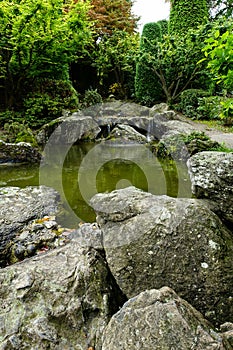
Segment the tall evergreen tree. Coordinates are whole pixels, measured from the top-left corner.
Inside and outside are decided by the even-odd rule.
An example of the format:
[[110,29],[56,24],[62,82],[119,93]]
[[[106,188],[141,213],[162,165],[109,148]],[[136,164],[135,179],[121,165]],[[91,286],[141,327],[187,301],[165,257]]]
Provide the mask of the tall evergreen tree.
[[152,22],[144,25],[142,34],[140,42],[140,59],[138,63],[136,68],[135,85],[135,94],[138,101],[149,106],[162,101],[164,97],[162,89],[161,84],[156,76],[153,71],[153,66],[148,61],[148,56],[152,57],[157,54],[157,48],[158,44],[162,39],[163,30],[165,31],[165,26],[162,28],[159,22]]
[[186,34],[189,29],[193,28],[193,29],[197,28],[201,24],[208,22],[209,12],[208,0],[171,0],[171,7],[170,16],[169,29],[170,33],[175,34]]

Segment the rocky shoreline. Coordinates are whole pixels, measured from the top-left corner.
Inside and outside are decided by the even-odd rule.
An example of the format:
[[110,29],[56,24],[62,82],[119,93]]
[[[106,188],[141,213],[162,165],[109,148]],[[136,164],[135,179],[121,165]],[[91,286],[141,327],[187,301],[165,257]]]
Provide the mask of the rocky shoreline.
[[[181,115],[169,109],[167,105],[162,103],[151,108],[146,107],[133,103],[115,101],[94,106],[71,114],[67,113],[63,116],[42,127],[35,136],[36,142],[41,147],[36,148],[25,142],[21,142],[16,144],[4,142],[0,140],[0,163],[38,163],[41,159],[44,147],[49,144],[56,147],[56,145],[71,145],[76,142],[89,141],[99,142],[105,139],[117,139],[123,142],[135,142],[141,144],[152,144],[156,142],[156,150],[162,151],[162,156],[170,156],[174,159],[180,159],[185,161],[192,155],[200,151],[208,151],[211,149],[221,147],[221,143],[225,141],[225,146],[233,149],[233,134],[222,133],[208,128],[201,124],[195,123]],[[200,133],[205,133],[205,137],[200,137]]]
[[[197,349],[232,349],[233,329],[232,264],[233,242],[232,230],[226,226],[212,210],[212,193],[206,191],[204,199],[178,199],[165,196],[155,196],[132,187],[114,191],[108,194],[97,194],[92,200],[92,204],[97,214],[97,222],[93,224],[84,224],[79,229],[68,232],[63,229],[58,237],[54,232],[58,227],[54,218],[43,216],[47,214],[56,214],[59,206],[59,197],[52,188],[9,189],[0,192],[2,234],[8,237],[8,247],[23,246],[28,247],[33,241],[38,243],[40,248],[34,251],[36,255],[0,270],[1,292],[0,318],[1,322],[0,344],[3,349],[42,349],[46,347],[53,349],[87,349],[91,347],[95,349],[126,349],[131,345],[136,349],[146,349],[152,346],[161,350],[174,347],[184,350],[193,346]],[[202,170],[198,179],[199,190],[203,181],[206,189],[213,188],[212,178],[204,175],[204,158],[220,163],[226,161],[226,154],[205,152],[197,155],[189,161],[190,172],[197,173],[196,169],[199,165]],[[218,194],[227,202],[232,199],[231,186]],[[6,209],[12,207],[12,198],[14,198],[14,213],[10,214],[11,222],[7,221]],[[223,186],[229,180],[227,171],[225,178],[220,171]],[[191,176],[194,192],[196,188],[195,177]],[[26,212],[26,206],[30,204],[31,214]],[[228,154],[228,162],[232,162],[232,155]],[[224,200],[218,199],[222,209]],[[196,195],[203,197],[200,190]],[[198,156],[203,161],[198,164]],[[41,197],[41,202],[34,200]],[[206,167],[210,171],[207,160]],[[45,241],[46,233],[49,240]]]
[[[0,259],[1,263],[0,278],[0,349],[46,349],[63,350],[68,349],[97,350],[118,349],[197,350],[233,350],[233,232],[232,228],[233,218],[233,154],[221,152],[199,152],[189,158],[188,165],[194,198],[173,198],[166,196],[156,196],[133,187],[95,195],[90,202],[96,213],[96,222],[92,224],[86,223],[70,231],[58,225],[56,217],[62,206],[58,193],[52,189],[44,186],[24,188],[2,188],[0,192]],[[145,124],[148,110],[142,109],[140,115],[126,123],[123,119],[107,132],[126,139],[133,134],[139,143],[139,130],[143,144],[153,137],[153,125]],[[157,117],[157,129],[163,142],[169,136],[179,135],[184,125],[170,119],[175,116],[169,111],[165,112],[170,117]],[[115,118],[109,106],[108,115],[99,119],[99,124],[92,131],[95,139],[100,132],[105,132],[105,124]],[[80,138],[91,137],[90,127],[86,123],[80,131]],[[68,134],[64,135],[62,127],[55,134],[55,141],[68,140]],[[115,107],[116,118],[126,118],[124,109],[119,112]],[[71,121],[70,130],[75,129]]]

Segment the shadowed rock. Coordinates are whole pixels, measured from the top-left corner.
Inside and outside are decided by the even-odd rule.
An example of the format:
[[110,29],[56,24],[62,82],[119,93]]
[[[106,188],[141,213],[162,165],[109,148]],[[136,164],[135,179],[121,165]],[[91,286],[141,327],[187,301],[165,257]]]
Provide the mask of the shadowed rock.
[[9,244],[13,241],[15,237],[20,235],[25,227],[34,220],[42,218],[48,215],[56,215],[59,207],[59,196],[57,192],[51,188],[41,186],[39,187],[27,187],[23,189],[16,187],[6,187],[0,189],[0,265],[1,267],[6,265],[6,253]]
[[37,163],[41,160],[41,155],[36,148],[32,147],[29,143],[22,142],[16,143],[7,143],[1,140],[0,141],[0,163]]

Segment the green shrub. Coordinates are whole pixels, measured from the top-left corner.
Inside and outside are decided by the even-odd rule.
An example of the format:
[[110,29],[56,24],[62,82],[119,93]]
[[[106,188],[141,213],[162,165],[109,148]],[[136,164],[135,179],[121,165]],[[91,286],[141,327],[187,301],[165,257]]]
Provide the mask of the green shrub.
[[220,117],[223,121],[225,125],[233,126],[233,98],[227,98],[220,102],[221,108]]
[[181,94],[179,103],[173,107],[187,116],[193,119],[202,120],[221,120],[224,125],[233,125],[233,98],[226,97],[220,96],[209,96],[209,93],[207,91],[194,89],[190,89],[186,90]]
[[97,89],[93,90],[94,89],[90,89],[85,91],[85,94],[81,104],[83,109],[103,102],[102,97],[98,92]]
[[209,96],[209,92],[199,89],[188,89],[184,91],[183,91],[180,96],[180,102],[175,106],[175,110],[176,109],[192,119],[200,119],[200,115],[198,110],[199,104],[200,99],[206,96]]
[[157,22],[156,22],[159,26],[160,24],[161,31],[161,35],[165,35],[168,34],[168,21],[166,20],[161,20]]
[[12,121],[14,122],[9,122],[5,123],[4,127],[4,131],[6,132],[8,142],[26,142],[31,144],[32,146],[37,147],[38,145],[36,141],[35,137],[32,131],[25,123],[21,121],[22,122]]
[[144,26],[141,38],[140,45],[140,58],[137,64],[136,68],[135,87],[135,91],[136,99],[141,103],[150,106],[156,103],[160,102],[164,100],[164,96],[162,88],[156,75],[153,71],[152,66],[148,61],[147,56],[156,54],[157,43],[162,40],[162,33],[161,26],[157,23],[149,23]]
[[77,93],[69,81],[46,79],[40,80],[35,83],[34,91],[26,96],[23,102],[23,106],[22,113],[26,122],[30,127],[34,128],[38,128],[51,121],[61,116],[63,110],[73,110],[79,108],[79,102]]
[[7,110],[0,112],[0,127],[2,127],[6,124],[4,123],[10,123],[16,121],[21,121],[22,119],[22,117],[20,113],[10,110],[7,109]]
[[221,102],[223,98],[219,96],[211,96],[207,97],[199,98],[198,101],[197,113],[198,119],[211,120],[218,120],[220,116],[222,108],[221,107]]
[[53,98],[46,93],[44,94],[34,94],[33,96],[29,97],[24,100],[24,119],[28,125],[34,128],[38,128],[49,122],[54,119],[58,118],[62,115],[62,111],[64,108],[64,104],[57,98]]
[[206,151],[230,152],[232,152],[232,150],[221,144],[213,140],[203,132],[195,131],[188,135],[180,134],[171,136],[166,142],[160,141],[155,150],[158,157],[163,158],[173,158],[180,157],[185,146],[187,152],[188,152],[189,157],[199,152]]

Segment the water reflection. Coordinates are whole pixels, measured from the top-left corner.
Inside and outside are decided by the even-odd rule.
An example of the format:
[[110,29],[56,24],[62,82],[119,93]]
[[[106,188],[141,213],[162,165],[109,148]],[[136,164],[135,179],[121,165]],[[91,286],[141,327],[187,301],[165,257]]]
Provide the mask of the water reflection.
[[95,213],[88,204],[91,197],[97,193],[102,192],[109,192],[115,189],[123,188],[132,185],[143,190],[159,195],[166,194],[173,197],[190,197],[191,193],[191,187],[187,170],[185,164],[178,164],[171,160],[158,160],[150,150],[143,145],[109,143],[93,144],[85,143],[72,146],[65,155],[57,149],[56,150],[50,149],[51,157],[46,154],[46,162],[40,167],[33,165],[0,165],[0,186],[14,186],[23,187],[42,184],[52,187],[59,191],[66,208],[66,214],[60,217],[60,221],[64,226],[71,227],[77,226],[80,221],[91,222],[95,220]]

